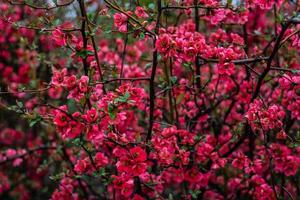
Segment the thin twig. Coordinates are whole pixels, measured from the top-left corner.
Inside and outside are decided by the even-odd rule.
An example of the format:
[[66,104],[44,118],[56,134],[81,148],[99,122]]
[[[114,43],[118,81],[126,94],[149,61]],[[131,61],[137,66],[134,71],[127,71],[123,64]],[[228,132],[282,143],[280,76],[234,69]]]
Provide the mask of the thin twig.
[[50,150],[57,149],[60,147],[54,146],[48,146],[45,145],[41,146],[34,148],[28,150],[24,153],[23,154],[10,157],[6,158],[8,159],[2,160],[0,161],[0,165],[1,165],[14,160],[20,158],[24,158],[24,157],[37,151],[44,150]]
[[48,10],[47,11],[62,7],[64,7],[72,4],[75,0],[72,0],[64,4],[59,4],[55,3],[55,6],[39,6],[32,4],[25,2],[27,1],[19,2],[15,2],[10,0],[6,0],[12,5],[27,6],[34,9],[44,10]]
[[123,81],[133,81],[131,82],[138,81],[144,81],[142,80],[149,81],[150,79],[150,77],[137,77],[135,78],[118,78],[107,80],[106,80],[99,82],[92,83],[90,84],[91,86],[99,84],[105,84],[118,81],[122,80]]
[[[150,103],[149,122],[148,132],[147,135],[146,142],[150,141],[152,136],[152,131],[154,119],[155,100],[155,86],[154,82],[155,80],[156,70],[158,63],[158,52],[156,48],[155,47],[156,38],[153,39],[153,44],[154,48],[153,55],[152,67],[150,83],[149,87],[150,93],[149,91]],[[155,33],[158,34],[160,23],[160,18],[162,13],[162,9],[161,0],[157,0],[157,8],[158,12],[157,16],[155,29]]]

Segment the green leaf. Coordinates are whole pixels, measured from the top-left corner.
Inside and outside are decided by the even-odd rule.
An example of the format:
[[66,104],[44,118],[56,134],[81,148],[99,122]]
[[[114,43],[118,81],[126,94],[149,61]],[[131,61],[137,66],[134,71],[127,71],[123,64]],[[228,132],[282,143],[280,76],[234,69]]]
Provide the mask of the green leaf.
[[192,64],[188,62],[187,63],[183,63],[183,66],[188,70],[192,70]]
[[150,69],[152,67],[152,63],[147,63],[145,66],[145,70]]
[[40,116],[38,116],[30,120],[29,126],[32,127],[38,122],[42,121],[42,117]]
[[112,33],[112,30],[108,30],[103,32],[106,34],[108,34]]
[[17,112],[15,113],[23,114],[25,112],[23,107],[24,107],[23,103],[20,101],[16,100],[16,104],[18,105],[13,105],[6,108],[9,110]]
[[294,74],[300,73],[300,70],[294,69],[293,69],[290,71]]
[[125,96],[121,96],[115,99],[114,101],[115,103],[119,103],[119,102],[123,103],[127,102],[128,98],[129,100],[130,95],[127,91],[124,95]]
[[80,138],[77,138],[73,140],[72,143],[76,146],[81,146],[81,142]]
[[277,20],[276,18],[277,22],[279,22],[280,23],[284,21],[284,16],[282,14],[278,14],[277,16]]
[[93,19],[95,15],[95,14],[91,12],[87,14],[87,16],[89,20],[89,21],[93,21]]
[[18,107],[14,105],[12,106],[8,106],[7,109],[12,111],[16,111],[18,108]]
[[171,83],[174,84],[177,82],[177,77],[176,76],[172,76],[171,78],[170,76]]
[[99,172],[100,176],[105,176],[106,175],[105,168],[101,168]]
[[24,105],[23,104],[21,101],[16,100],[16,102],[19,108],[23,108]]
[[82,175],[75,175],[74,178],[77,179],[81,179],[82,177]]
[[55,181],[61,180],[64,176],[64,173],[60,173],[55,175],[49,176],[49,178],[50,180]]
[[84,59],[85,58],[86,58],[90,55],[94,55],[94,53],[93,52],[89,50],[84,49],[80,51],[78,51],[77,50],[76,55]]
[[113,104],[109,104],[108,107],[108,112],[111,119],[115,119],[116,117],[115,108]]
[[155,8],[155,4],[154,3],[150,3],[149,5],[148,3],[148,8],[154,10]]
[[145,37],[145,35],[142,31],[139,36],[141,38],[139,39],[144,39]]
[[201,190],[190,190],[189,192],[192,196],[193,198],[197,198],[200,193],[201,195]]

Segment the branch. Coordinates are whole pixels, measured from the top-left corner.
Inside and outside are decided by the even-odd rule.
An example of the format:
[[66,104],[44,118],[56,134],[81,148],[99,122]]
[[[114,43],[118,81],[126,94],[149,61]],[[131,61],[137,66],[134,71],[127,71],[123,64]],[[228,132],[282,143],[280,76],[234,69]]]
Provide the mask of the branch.
[[140,26],[143,29],[152,36],[154,36],[155,38],[156,34],[149,30],[135,18],[133,17],[125,11],[123,10],[117,6],[113,4],[109,1],[108,0],[104,0],[105,4],[106,3],[112,8],[124,14],[125,15]]
[[99,84],[105,84],[113,82],[122,80],[123,81],[133,81],[131,82],[138,81],[143,81],[141,80],[149,81],[150,79],[150,77],[138,77],[134,78],[118,78],[107,80],[101,82],[97,82],[90,84],[91,86]]
[[280,43],[282,38],[283,38],[285,32],[292,23],[290,20],[282,27],[282,29],[279,35],[276,40],[274,47],[270,56],[267,61],[267,66],[260,76],[259,77],[256,87],[252,96],[251,101],[252,102],[255,100],[258,95],[260,91],[260,89],[263,83],[263,81],[266,76],[270,70],[271,68],[271,64],[278,51],[280,47]]
[[[121,67],[120,76],[118,77],[123,78],[123,71],[125,62],[126,50],[127,45],[128,41],[128,34],[125,34],[125,37],[123,50],[122,55]],[[120,81],[120,86],[121,84],[121,79]]]
[[12,94],[27,93],[41,93],[46,91],[50,89],[51,88],[50,86],[42,89],[33,90],[31,89],[23,89],[20,91],[12,91],[10,92],[11,91],[6,91],[0,92],[0,96],[2,94]]
[[[10,19],[7,19],[4,15],[3,17],[2,15],[0,20],[4,20],[3,21],[10,24],[16,28],[21,28],[34,30],[42,32],[51,32],[55,30],[55,28],[47,28],[43,27],[29,26],[19,25],[18,23],[10,21]],[[77,28],[74,28],[70,29],[60,29],[61,31],[66,32],[73,32],[82,30],[78,28]]]
[[49,104],[39,104],[39,106],[43,106],[52,108],[53,109],[58,110],[66,115],[72,120],[76,122],[78,121],[72,116],[72,115],[65,111],[53,105]]
[[300,29],[298,29],[296,30],[289,35],[280,43],[280,47],[289,39],[300,32]]
[[229,9],[234,11],[237,10],[232,7],[228,6],[218,6],[214,7],[208,6],[197,4],[196,4],[194,0],[194,5],[186,6],[169,6],[169,5],[162,7],[162,10],[175,9],[181,9],[185,10],[195,8],[205,9],[209,10],[220,9]]
[[45,7],[35,5],[33,4],[27,3],[26,1],[20,2],[15,2],[11,0],[6,0],[12,5],[14,5],[27,6],[34,9],[47,10],[47,11],[58,8],[70,5],[75,1],[73,0],[72,0],[64,4],[59,4],[55,3],[55,6],[48,7],[44,6]]
[[[201,66],[200,59],[199,55],[196,55],[195,60],[195,64],[196,70],[195,68],[196,78],[196,85],[198,89],[198,92],[200,92],[201,88],[201,72],[200,68]],[[199,32],[200,27],[199,26],[199,16],[198,7],[195,7],[194,21],[196,26],[196,32]],[[194,4],[197,4],[197,0],[194,0]]]
[[56,149],[59,147],[55,146],[41,146],[31,149],[28,150],[24,153],[23,154],[10,157],[7,158],[7,159],[0,161],[0,165],[1,165],[14,160],[18,158],[23,158],[27,155],[31,154],[37,151],[42,150]]
[[[150,99],[150,104],[149,123],[148,131],[147,135],[146,142],[150,141],[152,136],[152,131],[154,119],[155,100],[155,88],[154,82],[156,73],[156,69],[158,64],[158,52],[156,48],[155,47],[156,39],[154,36],[153,44],[154,48],[152,65],[152,69],[150,81],[150,95],[149,93]],[[158,34],[160,22],[160,18],[162,13],[161,0],[157,0],[157,4],[158,12],[157,16],[155,29],[155,33]]]
[[[229,60],[228,62],[231,62],[237,65],[241,65],[253,63],[260,61],[264,61],[269,59],[269,57],[256,57],[254,58],[248,58],[244,59],[232,60],[231,61]],[[206,63],[218,63],[221,61],[218,59],[209,59],[201,57],[200,58]]]

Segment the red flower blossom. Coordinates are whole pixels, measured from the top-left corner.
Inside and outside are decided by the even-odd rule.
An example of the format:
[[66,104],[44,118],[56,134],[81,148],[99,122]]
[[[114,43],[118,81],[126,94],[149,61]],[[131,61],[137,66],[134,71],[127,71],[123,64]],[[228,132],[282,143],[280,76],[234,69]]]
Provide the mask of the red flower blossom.
[[56,45],[61,46],[66,46],[67,44],[67,39],[66,34],[61,31],[61,30],[57,28],[57,30],[56,28],[53,32],[52,30],[52,37],[55,42]]
[[114,26],[117,27],[120,32],[127,32],[127,22],[128,18],[125,14],[121,13],[116,13],[114,16]]

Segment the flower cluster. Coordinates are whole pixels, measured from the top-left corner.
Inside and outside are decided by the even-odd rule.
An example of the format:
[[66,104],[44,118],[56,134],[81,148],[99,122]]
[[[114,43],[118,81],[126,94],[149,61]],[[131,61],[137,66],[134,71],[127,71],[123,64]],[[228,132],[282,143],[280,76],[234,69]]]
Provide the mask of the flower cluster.
[[300,94],[299,19],[296,1],[271,0],[221,1],[214,0],[152,1],[79,0],[67,2],[49,2],[45,5],[35,1],[0,2],[0,125],[0,199],[15,199],[88,200],[107,199],[111,200],[178,199],[190,200],[199,199],[209,200],[244,199],[264,200],[295,199],[299,196],[300,162]]
[[264,106],[262,101],[257,100],[250,104],[250,105],[248,110],[246,114],[246,117],[251,124],[254,129],[265,130],[263,131],[272,130],[279,130],[279,131],[283,129],[283,125],[282,120],[283,120],[285,116],[285,112],[277,105],[272,105],[267,108],[263,108]]

